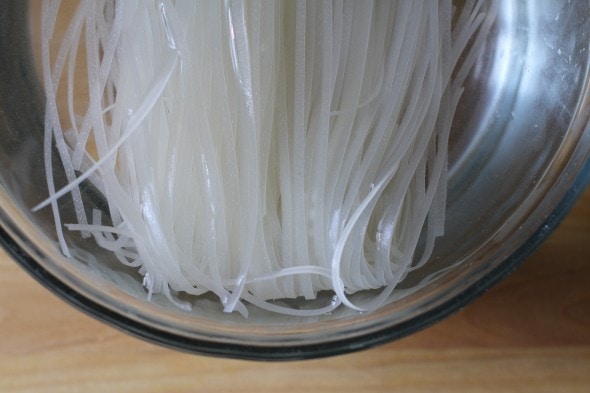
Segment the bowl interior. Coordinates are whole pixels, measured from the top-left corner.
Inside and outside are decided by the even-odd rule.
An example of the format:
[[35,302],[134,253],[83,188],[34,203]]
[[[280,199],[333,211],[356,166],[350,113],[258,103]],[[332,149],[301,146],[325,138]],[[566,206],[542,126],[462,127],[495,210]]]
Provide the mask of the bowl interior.
[[[357,349],[404,334],[456,309],[453,299],[477,285],[531,239],[571,188],[590,154],[590,134],[585,131],[588,120],[588,45],[590,41],[589,4],[582,2],[548,1],[517,2],[506,0],[499,2],[499,13],[485,48],[467,82],[453,125],[450,146],[448,199],[444,236],[438,239],[430,262],[406,278],[409,283],[434,275],[438,278],[424,288],[396,301],[396,292],[388,305],[374,312],[364,314],[341,308],[327,315],[304,317],[277,315],[251,306],[249,318],[223,312],[218,300],[207,296],[185,299],[193,304],[191,312],[181,310],[157,295],[149,302],[138,271],[120,265],[110,254],[90,241],[65,233],[74,253],[73,258],[65,258],[58,249],[51,210],[46,209],[33,213],[30,209],[48,196],[43,159],[44,95],[38,71],[39,10],[34,1],[28,8],[22,1],[2,1],[3,22],[0,28],[0,194],[0,220],[6,235],[24,255],[20,262],[47,285],[75,304],[105,320],[147,338],[180,348],[230,356],[297,357]],[[88,207],[105,210],[102,195],[88,183],[83,183],[83,197]],[[311,302],[290,302],[302,308],[328,304],[332,294],[326,294]],[[70,214],[71,201],[64,197],[61,207],[63,216]],[[58,182],[65,183],[64,174],[56,172]]]

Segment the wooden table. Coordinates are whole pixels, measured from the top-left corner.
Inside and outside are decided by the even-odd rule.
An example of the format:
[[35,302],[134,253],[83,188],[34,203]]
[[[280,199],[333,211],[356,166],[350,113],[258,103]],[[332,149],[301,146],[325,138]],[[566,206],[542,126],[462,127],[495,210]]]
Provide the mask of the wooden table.
[[375,349],[339,357],[304,362],[268,363],[239,361],[196,356],[161,348],[130,337],[90,318],[62,302],[27,275],[2,252],[0,261],[0,392],[279,392],[483,392],[590,392],[590,188],[555,233],[517,272],[461,312],[431,328],[404,339]]

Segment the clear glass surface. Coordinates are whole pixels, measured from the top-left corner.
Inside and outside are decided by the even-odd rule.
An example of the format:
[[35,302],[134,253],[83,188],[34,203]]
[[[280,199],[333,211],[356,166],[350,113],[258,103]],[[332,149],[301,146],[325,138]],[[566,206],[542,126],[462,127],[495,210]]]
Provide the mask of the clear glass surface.
[[[249,318],[223,313],[217,300],[206,297],[194,299],[192,312],[183,311],[157,297],[149,303],[137,272],[119,265],[112,256],[92,243],[73,236],[67,239],[75,251],[75,258],[65,258],[58,249],[51,210],[47,209],[32,214],[31,208],[47,196],[43,157],[44,95],[36,68],[35,46],[38,30],[34,24],[37,2],[1,0],[0,7],[0,238],[5,247],[28,272],[64,299],[100,319],[146,339],[184,350],[223,356],[260,359],[291,359],[331,355],[365,348],[404,336],[456,311],[516,267],[543,240],[565,214],[590,177],[589,81],[590,5],[586,2],[501,0],[498,19],[484,51],[468,81],[453,126],[450,150],[450,177],[444,238],[438,239],[431,261],[408,277],[409,281],[440,271],[440,277],[422,290],[371,313],[362,314],[341,308],[328,315],[307,318],[277,315],[252,307]],[[86,204],[100,206],[102,197],[89,185],[84,194]],[[317,305],[330,301],[329,295],[316,299]],[[63,212],[68,215],[68,201],[64,198]]]

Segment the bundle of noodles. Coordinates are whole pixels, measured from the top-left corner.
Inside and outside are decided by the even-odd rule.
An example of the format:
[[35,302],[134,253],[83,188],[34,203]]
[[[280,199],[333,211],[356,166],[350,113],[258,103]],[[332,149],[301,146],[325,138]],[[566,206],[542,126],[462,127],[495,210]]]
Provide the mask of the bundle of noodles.
[[[161,292],[181,308],[191,307],[175,295],[215,293],[227,313],[236,310],[246,315],[245,302],[276,312],[299,315],[322,314],[342,304],[357,310],[372,310],[387,302],[407,274],[427,262],[436,238],[443,233],[449,132],[464,81],[477,56],[493,20],[493,10],[481,12],[482,1],[467,1],[457,10],[450,1],[304,1],[84,0],[79,3],[55,55],[49,53],[60,1],[43,1],[43,73],[46,92],[46,160],[49,198],[36,208],[52,205],[62,251],[68,255],[58,208],[59,199],[70,193],[79,222],[64,224],[67,229],[92,237],[126,265],[138,268],[149,296]],[[87,217],[79,185],[86,180],[92,181],[108,201],[108,226],[97,209]],[[335,301],[320,309],[302,310],[272,303],[272,299],[314,299],[320,291],[332,291]],[[56,146],[70,184],[58,191],[52,179],[52,144]],[[349,294],[379,289],[361,305],[352,303]],[[58,110],[58,90],[66,91],[68,111]],[[85,92],[87,107],[75,112],[79,91]]]

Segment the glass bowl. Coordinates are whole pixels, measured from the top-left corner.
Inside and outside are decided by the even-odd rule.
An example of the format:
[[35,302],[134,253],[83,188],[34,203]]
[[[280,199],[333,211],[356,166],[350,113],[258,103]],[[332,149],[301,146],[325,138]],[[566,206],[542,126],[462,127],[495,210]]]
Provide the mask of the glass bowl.
[[[43,156],[44,92],[35,65],[35,22],[39,2],[1,0],[0,9],[0,241],[16,261],[39,282],[70,303],[102,321],[147,340],[178,349],[202,354],[251,359],[298,359],[333,355],[367,348],[408,335],[454,313],[516,268],[547,236],[561,220],[590,179],[589,82],[590,5],[586,2],[499,0],[499,13],[483,52],[470,75],[455,118],[450,141],[449,180],[445,235],[437,240],[432,258],[413,278],[439,272],[439,277],[421,290],[372,312],[360,313],[339,307],[329,314],[312,317],[279,316],[251,307],[249,318],[223,313],[217,301],[206,297],[194,299],[192,311],[184,311],[156,296],[149,302],[137,273],[116,263],[106,251],[73,236],[66,237],[74,256],[66,259],[59,250],[51,210],[45,209],[33,213],[31,209],[47,196]],[[100,205],[100,196],[89,186],[82,195],[86,203]]]

